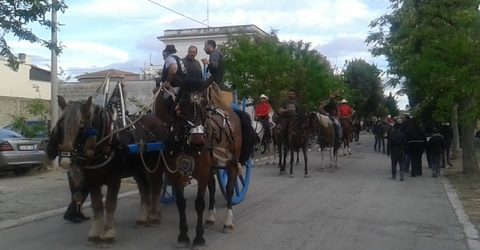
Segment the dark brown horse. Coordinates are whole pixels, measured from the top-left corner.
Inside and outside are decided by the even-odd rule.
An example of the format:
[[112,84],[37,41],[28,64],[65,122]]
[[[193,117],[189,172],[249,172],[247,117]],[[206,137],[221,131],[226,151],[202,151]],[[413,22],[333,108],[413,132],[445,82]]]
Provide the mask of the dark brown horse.
[[[137,224],[145,224],[151,222],[158,222],[160,218],[158,207],[158,199],[162,183],[162,175],[158,152],[153,155],[149,153],[138,155],[130,155],[127,145],[138,141],[148,142],[162,140],[166,135],[168,131],[161,120],[152,116],[144,116],[139,118],[127,129],[115,132],[115,128],[111,113],[107,109],[93,104],[91,97],[84,101],[67,103],[63,97],[59,95],[58,103],[63,112],[52,132],[48,146],[49,158],[55,158],[57,150],[61,167],[69,168],[75,187],[86,187],[91,195],[91,204],[94,213],[92,226],[88,235],[88,240],[96,242],[113,242],[116,237],[116,230],[114,220],[117,198],[122,178],[133,174],[138,184],[141,197],[141,206],[140,213],[137,219]],[[106,198],[104,203],[101,189],[103,185],[107,186]]]
[[182,89],[176,98],[176,114],[172,114],[166,103],[162,91],[156,101],[154,113],[172,125],[173,131],[167,145],[167,156],[166,173],[173,186],[176,197],[176,202],[179,214],[180,232],[177,241],[178,247],[190,247],[190,241],[186,216],[185,212],[186,202],[184,195],[184,188],[190,177],[197,179],[197,195],[195,201],[195,208],[197,213],[196,236],[193,241],[193,246],[201,246],[205,244],[204,234],[203,215],[205,207],[205,193],[208,185],[210,193],[210,201],[206,223],[213,224],[215,220],[215,212],[214,208],[215,202],[215,184],[214,173],[217,167],[225,168],[229,176],[226,188],[227,204],[228,209],[223,227],[225,232],[233,229],[233,223],[232,198],[234,190],[234,182],[241,173],[242,166],[252,155],[256,136],[249,117],[245,112],[234,110],[227,104],[222,101],[218,87],[214,82],[205,89],[184,91]]
[[347,155],[347,154],[351,155],[350,142],[354,141],[353,140],[353,133],[352,124],[349,118],[339,118],[339,121],[341,125],[342,129],[342,133],[343,137],[342,136],[343,148],[343,155]]
[[[308,177],[308,165],[307,146],[310,135],[312,130],[309,125],[306,115],[302,112],[298,112],[295,116],[291,117],[288,121],[288,128],[286,129],[286,133],[282,139],[285,151],[283,156],[284,158],[283,162],[285,163],[286,153],[286,152],[290,151],[290,168],[289,172],[290,176],[293,176],[293,169],[294,155],[297,151],[297,164],[299,151],[301,148],[304,158],[304,177]],[[285,173],[285,164],[280,168],[280,174]]]
[[373,131],[375,138],[374,150],[377,151],[383,151],[383,155],[384,154],[388,153],[389,149],[388,147],[388,143],[385,143],[387,139],[389,133],[391,129],[391,125],[383,121],[379,121],[381,122],[377,122],[374,126]]

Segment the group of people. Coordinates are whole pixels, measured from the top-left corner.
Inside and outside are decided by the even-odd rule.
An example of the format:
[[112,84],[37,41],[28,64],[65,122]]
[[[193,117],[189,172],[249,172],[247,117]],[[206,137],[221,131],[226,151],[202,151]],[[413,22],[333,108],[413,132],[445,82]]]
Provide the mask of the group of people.
[[410,173],[410,177],[422,176],[422,156],[425,151],[426,153],[428,165],[432,170],[432,177],[437,177],[441,175],[441,168],[447,164],[451,166],[450,159],[450,148],[453,136],[453,132],[449,123],[445,123],[427,128],[423,127],[419,120],[413,118],[412,120],[407,114],[401,122],[394,122],[393,127],[388,136],[388,142],[390,150],[391,166],[392,179],[396,179],[397,173],[397,167],[399,165],[400,181],[404,181],[404,173]]

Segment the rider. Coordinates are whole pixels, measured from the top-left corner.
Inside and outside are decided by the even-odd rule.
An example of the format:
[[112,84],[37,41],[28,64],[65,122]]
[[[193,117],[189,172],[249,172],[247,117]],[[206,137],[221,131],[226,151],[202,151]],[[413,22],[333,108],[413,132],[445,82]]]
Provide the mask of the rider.
[[[187,70],[182,60],[175,54],[177,51],[174,45],[166,45],[165,49],[163,50],[164,64],[161,77],[156,83],[156,87],[153,92],[156,92],[160,86],[160,83],[163,83],[162,87],[171,91],[174,90],[175,94],[178,93],[180,86],[186,82],[187,76]],[[163,97],[166,101],[169,109],[170,114],[174,114],[174,100],[172,96],[166,93],[165,93]]]
[[385,120],[386,123],[393,127],[394,125],[394,121],[392,117],[390,116],[392,115],[387,115],[386,119]]
[[346,104],[349,102],[345,99],[342,99],[340,103],[341,103],[338,107],[339,117],[342,119],[349,119],[347,120],[351,122],[351,118],[353,114],[354,111],[353,110],[350,106],[350,105]]
[[224,83],[224,77],[225,69],[223,55],[216,47],[216,42],[213,40],[206,40],[204,50],[209,55],[209,59],[203,58],[202,60],[203,64],[207,66],[207,72],[211,73],[207,81],[209,83],[215,81],[222,91],[228,90]]
[[269,105],[268,97],[264,94],[263,93],[260,97],[260,102],[255,108],[255,119],[259,121],[262,125],[264,130],[264,136],[263,140],[267,143],[271,143],[271,133],[269,123],[269,113],[270,113],[272,109],[270,103]]
[[289,122],[291,118],[295,117],[300,110],[296,98],[296,94],[295,90],[292,89],[288,91],[287,96],[287,100],[283,102],[278,111],[278,113],[280,117],[280,131],[283,136],[285,136],[288,130]]
[[190,45],[187,51],[187,55],[182,59],[184,61],[186,68],[187,72],[188,82],[196,85],[202,82],[203,80],[202,67],[199,61],[195,58],[198,52],[198,51],[197,47],[192,45],[191,47]]

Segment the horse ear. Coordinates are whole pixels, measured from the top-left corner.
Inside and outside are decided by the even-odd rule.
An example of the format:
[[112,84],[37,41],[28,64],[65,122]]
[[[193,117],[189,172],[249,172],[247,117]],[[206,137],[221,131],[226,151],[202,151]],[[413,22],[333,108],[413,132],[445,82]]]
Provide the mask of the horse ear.
[[58,100],[58,104],[61,109],[64,110],[64,109],[67,105],[67,104],[63,96],[59,95],[57,96]]
[[82,109],[83,113],[87,113],[90,109],[92,105],[92,96],[90,96],[87,100],[85,104],[82,105]]

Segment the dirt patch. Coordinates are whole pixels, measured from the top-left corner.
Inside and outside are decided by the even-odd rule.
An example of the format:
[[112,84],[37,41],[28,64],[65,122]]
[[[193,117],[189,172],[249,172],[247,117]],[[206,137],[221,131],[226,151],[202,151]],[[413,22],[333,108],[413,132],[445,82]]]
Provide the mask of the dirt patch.
[[[445,178],[446,176],[455,190],[460,200],[463,205],[465,211],[469,218],[471,223],[475,226],[478,231],[480,231],[480,174],[475,175],[471,176],[465,176],[462,172],[461,158],[456,160],[452,162],[454,166],[450,168],[443,171]],[[477,159],[480,159],[480,149],[477,152]]]

